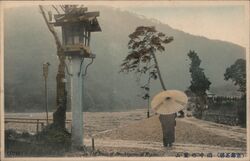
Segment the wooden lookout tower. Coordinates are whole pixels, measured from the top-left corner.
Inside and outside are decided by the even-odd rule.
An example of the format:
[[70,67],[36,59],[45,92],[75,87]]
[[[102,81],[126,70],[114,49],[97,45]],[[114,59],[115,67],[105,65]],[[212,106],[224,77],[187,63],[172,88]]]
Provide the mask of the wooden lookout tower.
[[91,52],[90,48],[91,32],[100,32],[101,30],[97,18],[99,16],[99,12],[87,12],[87,7],[78,7],[75,5],[67,5],[65,8],[65,14],[58,14],[54,15],[55,22],[53,22],[54,26],[61,26],[62,32],[62,42],[65,56],[69,58],[70,86],[70,93],[69,91],[71,105],[72,115],[72,143],[73,147],[79,147],[83,145],[83,98],[82,100],[83,92],[83,72],[82,68],[84,67],[84,59],[89,58],[94,59],[96,55]]

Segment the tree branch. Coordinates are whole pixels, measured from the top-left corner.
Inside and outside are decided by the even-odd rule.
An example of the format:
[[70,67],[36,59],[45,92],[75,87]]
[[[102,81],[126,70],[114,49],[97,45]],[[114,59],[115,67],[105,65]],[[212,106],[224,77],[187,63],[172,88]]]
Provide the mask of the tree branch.
[[[47,17],[46,16],[44,9],[42,5],[39,5],[40,10],[44,19],[49,30],[52,34],[56,43],[57,47],[57,48],[62,50],[63,48],[60,40],[53,26],[53,25],[50,24]],[[58,56],[60,56],[59,54]]]

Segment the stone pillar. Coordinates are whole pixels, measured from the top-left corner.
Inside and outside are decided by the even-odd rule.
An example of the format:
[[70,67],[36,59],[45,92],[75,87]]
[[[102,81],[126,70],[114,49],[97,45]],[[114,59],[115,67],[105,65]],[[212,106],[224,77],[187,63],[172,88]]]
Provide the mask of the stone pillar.
[[[73,56],[75,57],[72,57],[70,67],[71,65],[71,71],[70,71],[72,75],[71,78],[71,98],[72,124],[72,147],[75,148],[82,146],[83,146],[83,119],[82,100],[82,85],[83,81],[82,76],[82,69],[80,70],[81,67],[81,62],[82,58],[77,56]],[[80,76],[79,73],[80,71],[81,71]],[[83,67],[83,62],[82,65]]]

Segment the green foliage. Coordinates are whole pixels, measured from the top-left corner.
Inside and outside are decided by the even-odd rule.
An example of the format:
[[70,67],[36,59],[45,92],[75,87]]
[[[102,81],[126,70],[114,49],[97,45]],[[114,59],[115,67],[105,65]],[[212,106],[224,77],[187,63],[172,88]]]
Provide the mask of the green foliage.
[[241,99],[240,104],[238,107],[238,113],[239,123],[242,127],[246,127],[246,120],[247,122],[246,117],[247,117],[246,108],[246,95],[247,94],[243,95]]
[[239,91],[243,93],[243,95],[246,91],[246,60],[242,59],[237,59],[234,64],[227,68],[225,73],[224,75],[224,79],[227,80],[231,79],[234,83],[234,85],[239,86]]
[[204,69],[200,67],[201,61],[199,57],[195,51],[190,51],[188,54],[189,59],[190,57],[191,62],[190,66],[191,80],[190,90],[195,93],[195,94],[200,96],[201,95],[205,95],[207,90],[209,90],[211,83],[207,77],[205,76]]
[[[68,132],[61,129],[62,130],[56,130],[50,126],[49,128],[47,127],[41,132],[37,134],[33,135],[32,135],[27,132],[25,132],[21,133],[14,130],[5,130],[5,148],[7,152],[11,152],[15,151],[16,152],[15,156],[17,157],[30,156],[34,157],[35,156],[61,156],[65,154],[65,152],[69,152],[71,150],[69,133]],[[11,153],[7,154],[8,155],[13,157]]]
[[[136,29],[133,33],[129,35],[130,40],[129,40],[128,44],[129,54],[126,56],[121,65],[121,72],[127,72],[125,73],[133,72],[137,74],[138,74],[138,81],[142,80],[141,79],[142,74],[148,74],[148,81],[143,85],[140,87],[145,90],[145,95],[141,98],[145,99],[149,99],[149,94],[150,86],[149,88],[150,80],[151,78],[155,80],[159,77],[161,81],[163,88],[165,88],[165,87],[161,78],[160,72],[157,61],[155,55],[156,52],[161,52],[165,51],[165,47],[163,45],[169,43],[173,41],[173,37],[169,37],[164,34],[165,33],[159,32],[157,31],[154,26],[140,26],[136,28]],[[153,60],[153,65],[152,62],[152,58]]]
[[241,102],[237,110],[238,110],[238,114],[239,122],[241,126],[246,127],[246,60],[242,59],[237,59],[234,64],[227,68],[225,74],[224,73],[224,78],[225,80],[229,80],[229,79],[233,81],[235,85],[239,87],[238,92],[239,90],[242,94]]
[[206,96],[206,91],[209,90],[211,83],[207,77],[205,76],[204,69],[200,67],[201,61],[199,57],[195,51],[189,51],[188,56],[190,58],[191,62],[189,72],[190,70],[191,76],[191,84],[189,88],[196,96],[197,97],[196,102],[196,106],[194,115],[199,118],[203,117],[202,116],[202,113],[207,103]]
[[[169,37],[164,34],[165,33],[159,32],[157,31],[154,26],[140,26],[136,28],[136,29],[133,33],[129,35],[130,39],[128,43],[129,53],[123,61],[121,65],[121,72],[130,72],[132,71],[140,73],[145,73],[152,68],[156,68],[155,65],[148,66],[150,61],[152,60],[152,52],[154,53],[158,51],[161,52],[165,51],[165,47],[162,45],[165,44],[170,43],[173,39],[173,37]],[[152,71],[152,78],[155,78],[155,72],[157,71]]]
[[66,147],[71,145],[71,136],[69,132],[65,129],[57,128],[59,127],[54,126],[54,124],[52,124],[48,126],[39,133],[38,132],[37,137],[38,139],[46,144],[55,145],[60,145]]

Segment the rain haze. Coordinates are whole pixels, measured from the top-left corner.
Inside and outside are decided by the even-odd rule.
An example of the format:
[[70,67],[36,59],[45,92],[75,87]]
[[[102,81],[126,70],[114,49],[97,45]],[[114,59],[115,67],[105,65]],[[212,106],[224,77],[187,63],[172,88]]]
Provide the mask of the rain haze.
[[241,2],[189,2],[137,1],[85,1],[75,5],[73,1],[68,3],[73,5],[63,5],[59,2],[3,2],[4,48],[4,129],[0,129],[5,135],[5,152],[4,157],[42,157],[46,156],[67,157],[76,157],[115,156],[126,157],[130,156],[139,157],[185,157],[184,151],[191,157],[212,158],[220,158],[227,154],[232,158],[241,158],[246,159],[247,149],[247,128],[246,101],[249,97],[246,92],[246,60],[249,56],[249,3]]

